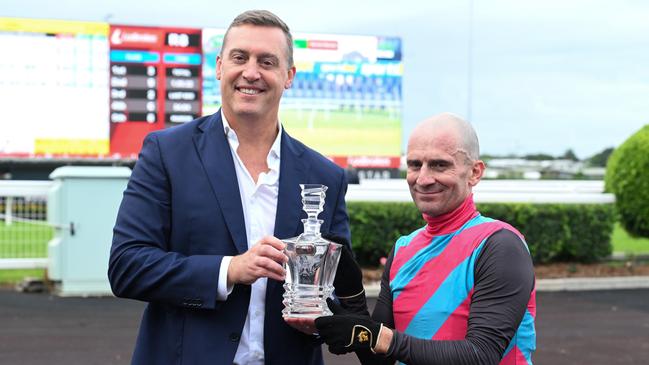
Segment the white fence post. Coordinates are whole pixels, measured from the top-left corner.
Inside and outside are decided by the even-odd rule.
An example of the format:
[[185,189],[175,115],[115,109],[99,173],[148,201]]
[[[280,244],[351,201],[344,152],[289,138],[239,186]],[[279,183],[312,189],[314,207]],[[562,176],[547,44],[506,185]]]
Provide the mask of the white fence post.
[[12,214],[13,196],[8,196],[5,201],[5,225],[9,227],[12,223]]

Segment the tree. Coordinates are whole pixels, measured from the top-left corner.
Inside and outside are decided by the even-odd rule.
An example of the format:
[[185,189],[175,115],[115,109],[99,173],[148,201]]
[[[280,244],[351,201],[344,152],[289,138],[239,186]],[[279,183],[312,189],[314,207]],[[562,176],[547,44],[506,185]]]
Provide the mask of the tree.
[[568,149],[563,155],[558,158],[568,160],[575,161],[579,161],[579,159],[576,155],[572,149]]
[[556,158],[548,154],[541,153],[537,153],[535,154],[529,154],[524,156],[525,159],[528,160],[540,161],[547,160],[553,160]]
[[637,236],[649,237],[649,124],[645,126],[630,137],[612,153],[608,162],[605,178],[605,190],[615,194],[616,200],[616,205],[620,218],[621,223],[630,234]]
[[587,162],[589,166],[596,167],[606,167],[609,159],[614,150],[614,148],[613,147],[609,147],[587,159]]

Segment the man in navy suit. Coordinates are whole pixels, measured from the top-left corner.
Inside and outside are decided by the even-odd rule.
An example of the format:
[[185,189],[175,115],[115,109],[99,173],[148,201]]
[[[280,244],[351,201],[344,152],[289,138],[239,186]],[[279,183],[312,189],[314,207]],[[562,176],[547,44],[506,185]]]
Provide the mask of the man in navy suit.
[[278,118],[278,109],[283,90],[290,87],[295,75],[292,53],[292,37],[285,23],[269,11],[248,11],[238,16],[227,30],[217,64],[217,77],[221,83],[222,108],[219,112],[175,128],[154,132],[147,136],[122,201],[114,231],[108,274],[114,295],[148,302],[141,324],[132,364],[322,364],[321,344],[300,321],[289,324],[282,318],[282,282],[285,278],[283,244],[279,239],[296,236],[302,231],[300,183],[316,183],[328,186],[324,212],[318,217],[325,221],[321,229],[349,240],[350,233],[344,198],[347,186],[344,171],[319,154],[291,137],[283,130]]

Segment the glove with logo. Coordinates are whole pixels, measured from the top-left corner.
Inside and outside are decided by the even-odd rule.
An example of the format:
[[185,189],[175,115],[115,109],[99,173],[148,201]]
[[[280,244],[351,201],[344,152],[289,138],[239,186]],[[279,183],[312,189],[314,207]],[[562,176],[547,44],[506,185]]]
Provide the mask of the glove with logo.
[[349,242],[343,237],[331,234],[322,234],[322,237],[328,240],[343,245],[333,284],[337,296],[342,299],[354,297],[364,292],[362,281],[362,272],[360,267],[353,257]]
[[370,349],[373,353],[377,343],[383,326],[382,324],[374,321],[368,316],[359,315],[347,312],[330,298],[327,301],[328,306],[335,315],[316,318],[315,322],[319,335],[327,343],[330,352],[338,355],[360,350]]

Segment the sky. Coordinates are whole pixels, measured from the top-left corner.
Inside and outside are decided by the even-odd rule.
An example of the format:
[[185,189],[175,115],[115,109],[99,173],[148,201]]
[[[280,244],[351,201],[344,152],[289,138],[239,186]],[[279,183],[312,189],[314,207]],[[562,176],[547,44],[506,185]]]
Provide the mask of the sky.
[[296,32],[397,36],[403,40],[403,131],[402,150],[406,148],[408,135],[420,120],[441,112],[452,112],[470,120],[478,133],[482,153],[497,155],[544,153],[560,155],[571,148],[579,158],[586,158],[609,147],[616,147],[649,121],[649,2],[638,0],[526,0],[463,0],[285,1],[243,1],[233,2],[196,0],[168,1],[136,0],[88,1],[2,0],[0,16],[95,21],[106,21],[117,24],[199,27],[226,27],[237,14],[249,9],[268,9],[280,16]]

